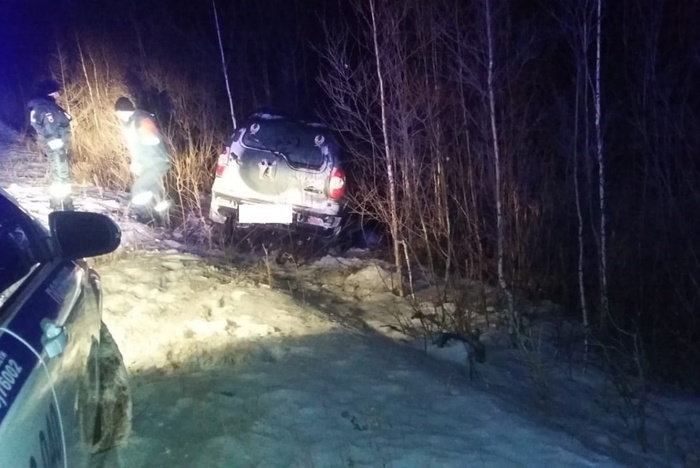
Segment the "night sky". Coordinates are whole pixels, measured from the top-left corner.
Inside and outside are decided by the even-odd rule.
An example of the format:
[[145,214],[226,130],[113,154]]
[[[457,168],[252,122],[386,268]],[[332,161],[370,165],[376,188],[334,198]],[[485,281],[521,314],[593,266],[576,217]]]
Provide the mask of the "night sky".
[[[78,41],[84,47],[92,45],[115,52],[115,60],[120,54],[131,57],[144,55],[147,68],[152,55],[165,60],[184,73],[200,73],[204,70],[211,74],[212,90],[222,92],[221,68],[212,2],[207,0],[188,1],[120,0],[109,2],[94,0],[2,0],[2,14],[0,18],[0,88],[4,102],[0,119],[17,126],[22,104],[31,95],[35,81],[57,74],[57,53],[70,53]],[[238,106],[248,113],[259,105],[275,105],[302,112],[312,111],[314,105],[308,97],[318,95],[315,79],[318,72],[318,55],[312,51],[322,45],[321,17],[331,22],[337,20],[337,8],[330,8],[334,2],[319,0],[264,0],[260,1],[218,1],[217,8],[230,76],[238,92]]]

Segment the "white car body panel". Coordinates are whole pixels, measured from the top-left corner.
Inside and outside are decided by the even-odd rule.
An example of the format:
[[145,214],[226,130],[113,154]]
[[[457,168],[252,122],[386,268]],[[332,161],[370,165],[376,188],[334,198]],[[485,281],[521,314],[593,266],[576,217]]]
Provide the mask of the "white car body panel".
[[[78,422],[77,397],[93,342],[99,340],[101,321],[99,278],[84,262],[54,259],[35,264],[24,277],[0,293],[0,467],[87,467],[91,454],[90,445],[83,439]],[[33,220],[21,218],[21,224],[0,226],[21,233],[24,226],[26,239],[33,239],[27,245],[37,245],[37,237],[49,236],[32,230],[37,228]],[[6,255],[14,250],[4,251],[0,246],[0,255]]]
[[[218,174],[213,183],[210,210],[210,217],[214,222],[221,223],[225,222],[227,216],[236,216],[239,205],[263,205],[270,204],[291,206],[295,214],[295,222],[331,229],[339,227],[344,200],[333,200],[328,197],[328,181],[334,168],[340,168],[336,153],[331,154],[329,140],[323,143],[324,138],[319,138],[318,155],[324,154],[323,162],[318,168],[291,167],[283,153],[258,147],[248,147],[244,143],[247,134],[253,131],[245,125],[237,128],[228,144],[227,153],[219,157],[228,159],[222,173]],[[285,119],[272,114],[261,113],[255,116],[261,127],[265,127],[265,122],[273,122]],[[307,124],[307,128],[325,129],[322,125]]]

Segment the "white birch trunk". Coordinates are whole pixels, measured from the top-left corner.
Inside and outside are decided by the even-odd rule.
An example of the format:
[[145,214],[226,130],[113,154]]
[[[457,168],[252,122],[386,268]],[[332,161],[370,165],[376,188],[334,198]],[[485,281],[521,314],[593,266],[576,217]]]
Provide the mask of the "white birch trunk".
[[403,288],[401,270],[401,260],[400,253],[401,241],[399,238],[399,232],[396,196],[396,183],[394,169],[394,163],[389,143],[387,123],[385,90],[380,58],[379,51],[378,33],[374,0],[369,0],[372,24],[373,46],[374,47],[376,71],[378,80],[380,97],[381,117],[382,132],[386,165],[386,170],[389,187],[391,224],[390,228],[392,237],[395,266],[397,270],[397,287],[399,292],[403,297]]
[[521,334],[520,325],[514,306],[514,299],[508,288],[504,270],[504,230],[504,221],[501,194],[500,151],[496,121],[496,114],[494,84],[494,52],[491,9],[490,0],[485,0],[486,12],[486,23],[488,58],[487,81],[487,88],[489,108],[490,125],[495,174],[495,193],[497,224],[497,273],[499,286],[506,295],[508,302],[508,317],[511,336],[519,339]]
[[212,0],[212,4],[214,13],[215,22],[222,65],[222,69],[228,97],[233,128],[235,129],[237,125],[232,99],[232,95],[230,87],[230,84],[227,72],[227,66],[224,52],[222,39],[221,35],[220,26],[215,0]]
[[[584,224],[582,211],[578,169],[579,161],[578,153],[579,125],[579,113],[581,86],[581,72],[577,71],[575,106],[575,112],[573,162],[573,176],[577,222],[578,261],[577,270],[579,293],[579,298],[582,315],[582,320],[584,328],[584,362],[587,362],[589,343],[589,323],[584,282],[584,244],[583,240]],[[585,42],[582,42],[583,45],[582,56],[585,60],[587,56]],[[580,61],[577,67],[580,68]]]
[[599,263],[600,269],[599,273],[600,291],[600,326],[602,331],[606,328],[609,310],[608,309],[607,276],[606,231],[605,188],[605,170],[603,152],[603,146],[601,126],[601,34],[602,12],[602,0],[597,0],[596,57],[595,88],[595,120],[596,144],[598,167],[598,177],[600,221]]

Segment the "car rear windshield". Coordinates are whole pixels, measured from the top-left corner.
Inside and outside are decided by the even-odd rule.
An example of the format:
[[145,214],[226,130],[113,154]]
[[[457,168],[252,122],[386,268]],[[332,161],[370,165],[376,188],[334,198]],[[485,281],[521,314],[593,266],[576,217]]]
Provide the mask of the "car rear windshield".
[[256,149],[269,151],[283,156],[291,167],[313,169],[320,169],[332,152],[336,151],[334,143],[328,134],[328,130],[322,127],[317,127],[289,120],[264,120],[253,122],[248,125],[242,141],[245,146]]

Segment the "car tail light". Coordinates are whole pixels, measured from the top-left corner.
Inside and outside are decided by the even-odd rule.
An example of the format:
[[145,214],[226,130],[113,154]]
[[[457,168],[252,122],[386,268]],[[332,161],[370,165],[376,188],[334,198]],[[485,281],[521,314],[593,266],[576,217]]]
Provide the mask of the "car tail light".
[[343,197],[345,193],[345,186],[346,178],[344,173],[341,169],[335,168],[331,171],[331,175],[329,183],[329,198],[333,200],[337,200]]
[[216,169],[216,177],[221,177],[224,173],[229,161],[230,147],[226,146],[227,147],[223,147],[219,154]]

